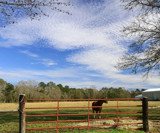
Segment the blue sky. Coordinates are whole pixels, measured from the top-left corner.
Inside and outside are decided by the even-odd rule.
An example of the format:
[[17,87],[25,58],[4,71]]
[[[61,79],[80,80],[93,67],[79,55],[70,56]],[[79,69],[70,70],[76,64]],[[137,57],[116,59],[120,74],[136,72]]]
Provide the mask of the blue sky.
[[33,80],[46,82],[52,81],[58,84],[68,85],[71,87],[81,88],[82,87],[95,87],[99,89],[102,87],[114,87],[137,88],[153,88],[160,87],[159,76],[155,74],[151,74],[146,80],[142,75],[132,75],[129,73],[123,72],[118,70],[114,67],[119,59],[127,49],[127,41],[130,41],[129,38],[125,38],[120,31],[125,26],[134,20],[134,15],[137,13],[130,13],[122,8],[120,0],[114,0],[110,1],[106,0],[72,0],[73,6],[69,7],[60,7],[72,13],[72,15],[68,15],[63,13],[48,11],[51,17],[42,17],[40,21],[36,20],[31,20],[27,17],[19,19],[17,24],[9,25],[5,28],[0,28],[0,78],[2,78],[8,82],[15,83],[21,80]]

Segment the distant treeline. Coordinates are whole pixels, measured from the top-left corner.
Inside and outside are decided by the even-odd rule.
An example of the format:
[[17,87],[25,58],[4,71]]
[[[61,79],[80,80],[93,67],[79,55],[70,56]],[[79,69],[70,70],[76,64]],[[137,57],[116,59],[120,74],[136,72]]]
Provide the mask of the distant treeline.
[[133,98],[137,95],[141,94],[141,92],[145,89],[139,90],[140,89],[135,89],[127,90],[121,87],[117,88],[111,87],[110,88],[104,87],[102,89],[98,90],[94,88],[71,88],[67,85],[63,86],[62,84],[57,84],[57,85],[53,82],[51,81],[47,83],[34,81],[35,80],[20,81],[15,85],[6,82],[5,80],[1,79],[0,80],[0,102],[18,102],[19,94],[25,94],[25,96],[29,99],[97,99],[102,97],[111,98]]

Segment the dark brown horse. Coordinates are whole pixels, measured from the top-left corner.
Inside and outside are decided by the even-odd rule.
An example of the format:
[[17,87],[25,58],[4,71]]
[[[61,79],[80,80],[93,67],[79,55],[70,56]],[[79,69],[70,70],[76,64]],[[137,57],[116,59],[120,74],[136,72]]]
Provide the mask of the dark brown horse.
[[[103,103],[107,103],[109,102],[105,99],[107,98],[100,98],[103,100],[98,100],[97,102],[93,102],[92,105],[92,109],[93,113],[96,112],[97,113],[101,113],[102,109],[102,105]],[[100,115],[97,117],[100,118]],[[99,107],[97,107],[97,106],[101,106]],[[95,119],[95,114],[94,117]],[[95,106],[96,106],[95,108],[94,106]]]

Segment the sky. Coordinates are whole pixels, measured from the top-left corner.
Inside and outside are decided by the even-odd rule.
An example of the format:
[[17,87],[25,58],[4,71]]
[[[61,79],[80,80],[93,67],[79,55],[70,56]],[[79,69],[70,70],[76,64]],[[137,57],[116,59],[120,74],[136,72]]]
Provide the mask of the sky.
[[40,20],[31,20],[28,17],[20,18],[15,25],[8,25],[4,28],[0,28],[0,78],[2,78],[6,81],[15,84],[21,80],[35,80],[39,82],[43,81],[45,83],[52,81],[57,84],[67,85],[78,88],[93,87],[100,89],[103,87],[123,87],[128,89],[131,88],[156,88],[160,87],[159,76],[155,74],[151,74],[147,79],[140,74],[135,75],[128,72],[117,70],[115,67],[120,58],[127,50],[129,39],[123,36],[121,31],[123,27],[130,24],[135,18],[136,13],[127,11],[123,9],[122,4],[119,0],[114,0],[110,1],[106,0],[70,0],[73,6],[67,7],[60,7],[68,11],[73,15],[66,14],[55,11],[48,11],[49,17],[42,16]]

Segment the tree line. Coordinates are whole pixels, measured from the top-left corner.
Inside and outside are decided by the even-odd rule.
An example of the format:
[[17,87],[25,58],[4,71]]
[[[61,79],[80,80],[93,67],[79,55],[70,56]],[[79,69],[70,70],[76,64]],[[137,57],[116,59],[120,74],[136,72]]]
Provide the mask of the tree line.
[[137,95],[141,94],[144,89],[140,90],[141,89],[134,89],[126,90],[126,89],[121,87],[117,88],[112,87],[108,88],[109,87],[104,87],[99,90],[95,89],[94,87],[92,88],[72,88],[67,85],[63,86],[62,84],[55,84],[55,83],[51,81],[47,83],[34,81],[35,80],[20,81],[15,85],[9,83],[2,79],[0,79],[0,102],[18,102],[19,94],[25,94],[25,96],[29,99],[97,99],[102,97],[111,98],[133,98]]

